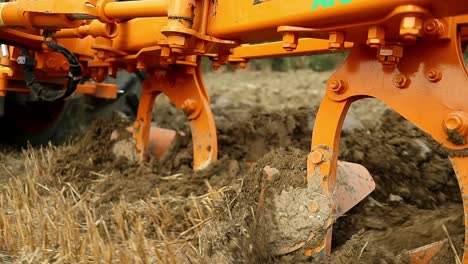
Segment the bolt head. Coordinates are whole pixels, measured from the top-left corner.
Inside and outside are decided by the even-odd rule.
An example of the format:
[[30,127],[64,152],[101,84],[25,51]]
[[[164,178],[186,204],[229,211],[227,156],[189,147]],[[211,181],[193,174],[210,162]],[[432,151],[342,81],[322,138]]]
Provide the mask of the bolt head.
[[385,37],[385,29],[383,27],[377,26],[372,26],[374,27],[370,27],[368,31],[368,38],[373,38],[384,39]]
[[378,59],[383,65],[388,66],[393,66],[393,67],[399,64],[400,60],[403,56],[403,47],[399,45],[387,45],[380,47],[380,48],[378,52]]
[[161,49],[161,57],[166,58],[170,57],[171,53],[171,49],[167,46],[163,46]]
[[425,33],[429,33],[434,31],[435,30],[437,26],[435,22],[434,21],[430,21],[430,22],[426,24],[424,28],[425,32]]
[[341,94],[345,92],[346,88],[346,84],[344,80],[334,80],[329,83],[329,89],[333,92],[337,94]]
[[373,48],[377,48],[383,46],[385,43],[385,29],[382,27],[376,26],[372,26],[374,27],[370,27],[368,31],[368,39],[366,43],[371,47]]
[[191,120],[195,119],[200,115],[201,111],[198,107],[197,109],[197,102],[193,99],[186,99],[181,106],[181,109],[185,114],[189,120]]
[[297,34],[293,33],[284,33],[283,36],[282,45],[283,49],[289,52],[294,51],[297,47],[299,38]]
[[344,43],[345,39],[344,33],[340,32],[331,32],[329,35],[329,40],[330,42],[339,43]]
[[324,157],[323,153],[319,150],[314,150],[313,152],[309,154],[309,160],[314,164],[319,164],[323,162],[324,161]]
[[430,69],[426,74],[426,78],[431,82],[439,82],[442,78],[442,72],[437,69]]
[[423,30],[426,35],[433,36],[439,36],[443,34],[444,30],[444,24],[438,19],[430,19],[424,23]]
[[197,118],[200,113],[200,111],[197,111],[197,103],[195,100],[191,99],[187,99],[182,103],[181,107],[180,107],[189,120],[193,120],[193,119]]
[[443,124],[444,124],[445,129],[444,129],[448,136],[448,140],[453,143],[457,145],[465,145],[466,143],[468,131],[468,113],[461,111],[456,111],[450,113],[444,120]]
[[449,130],[459,130],[463,125],[463,119],[458,115],[454,114],[450,114],[445,121],[445,127]]
[[339,51],[344,49],[344,45],[345,39],[344,33],[340,32],[331,32],[329,35],[329,50],[335,51]]
[[182,54],[184,50],[186,41],[186,37],[182,35],[176,34],[172,34],[167,37],[167,42],[172,52],[179,54]]
[[396,87],[401,88],[406,88],[408,87],[410,83],[410,79],[403,75],[397,75],[396,77],[395,75],[393,82]]
[[384,39],[370,38],[366,41],[366,44],[372,48],[378,48],[385,44],[385,40]]
[[417,38],[422,36],[423,22],[421,18],[413,16],[406,16],[408,17],[404,17],[401,23],[400,30],[400,36],[401,36],[406,40],[416,40]]
[[193,112],[194,108],[195,110],[195,105],[196,105],[195,101],[191,99],[188,99],[184,101],[181,107],[182,109],[185,113],[189,113]]
[[444,121],[445,128],[449,130],[456,130],[459,132],[468,132],[468,131],[465,130],[468,128],[468,114],[462,111],[456,111],[449,114]]

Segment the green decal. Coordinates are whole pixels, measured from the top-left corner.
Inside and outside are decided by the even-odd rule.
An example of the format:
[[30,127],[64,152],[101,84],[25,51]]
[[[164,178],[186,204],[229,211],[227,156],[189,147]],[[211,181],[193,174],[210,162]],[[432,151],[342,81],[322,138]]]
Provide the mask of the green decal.
[[350,3],[353,1],[351,0],[314,0],[313,4],[312,5],[312,10],[316,10],[318,6],[328,7],[332,7],[335,6],[335,2],[339,2],[341,4],[345,4]]

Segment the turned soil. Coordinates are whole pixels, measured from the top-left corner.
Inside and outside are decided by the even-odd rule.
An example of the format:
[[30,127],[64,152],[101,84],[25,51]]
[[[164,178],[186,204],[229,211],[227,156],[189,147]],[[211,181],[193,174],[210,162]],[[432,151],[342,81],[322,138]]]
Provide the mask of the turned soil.
[[[154,160],[144,165],[127,158],[116,156],[112,150],[115,141],[109,140],[113,131],[121,131],[133,121],[119,114],[96,122],[69,145],[61,146],[61,155],[55,159],[52,173],[65,182],[69,182],[81,192],[90,190],[99,194],[98,211],[103,213],[122,198],[130,202],[141,200],[158,195],[180,197],[197,196],[224,187],[231,189],[229,206],[220,206],[217,218],[207,225],[211,232],[202,232],[201,246],[207,255],[219,260],[221,254],[226,263],[293,263],[313,261],[294,254],[279,255],[286,245],[275,242],[273,236],[284,240],[294,236],[298,242],[302,234],[284,233],[289,225],[271,212],[281,207],[281,194],[306,189],[306,158],[310,148],[315,116],[323,90],[324,82],[330,73],[314,73],[307,70],[289,73],[251,72],[227,73],[210,73],[205,79],[212,98],[211,102],[217,125],[219,144],[219,160],[204,171],[192,172],[192,150],[189,127],[184,116],[163,97],[157,100],[154,117],[158,126],[178,130],[178,135],[170,151],[159,161]],[[446,226],[460,253],[464,229],[460,194],[455,176],[446,157],[436,149],[428,137],[394,112],[374,100],[367,99],[354,105],[344,125],[340,148],[340,160],[359,163],[366,167],[376,182],[376,189],[369,197],[337,220],[334,226],[333,255],[324,261],[331,263],[408,263],[408,251],[447,238],[441,226]],[[23,173],[21,152],[7,147],[1,153],[0,184],[5,183],[11,176]],[[433,263],[453,263],[454,253],[446,244],[440,255]],[[320,233],[319,223],[302,220],[298,225],[308,225],[307,232]],[[272,179],[266,181],[265,170],[267,166],[274,171]],[[322,213],[327,210],[327,201],[319,201]],[[259,206],[259,197],[265,195],[265,203]],[[268,189],[267,194],[261,194],[263,189]]]

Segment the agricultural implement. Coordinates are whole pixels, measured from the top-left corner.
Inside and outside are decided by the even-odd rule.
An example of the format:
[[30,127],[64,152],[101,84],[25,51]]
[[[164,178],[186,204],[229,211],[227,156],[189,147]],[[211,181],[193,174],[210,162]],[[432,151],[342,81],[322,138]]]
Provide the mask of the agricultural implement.
[[[319,108],[313,133],[311,150],[307,160],[307,180],[309,184],[319,184],[330,200],[331,208],[326,223],[326,232],[319,246],[311,247],[308,241],[297,241],[283,252],[297,251],[313,256],[329,254],[331,250],[332,225],[335,219],[366,196],[372,191],[373,181],[363,168],[351,163],[339,167],[349,171],[344,179],[354,189],[344,188],[337,179],[339,137],[344,119],[351,104],[360,99],[370,97],[379,99],[422,130],[447,153],[457,176],[461,191],[465,214],[468,214],[468,76],[463,59],[463,50],[468,42],[468,6],[465,0],[437,0],[305,0],[291,1],[267,0],[151,0],[115,2],[110,0],[18,0],[0,2],[0,114],[7,116],[13,114],[5,105],[21,96],[26,103],[60,102],[77,92],[104,98],[116,98],[117,86],[102,83],[107,76],[115,76],[119,70],[146,72],[137,117],[132,130],[136,143],[136,149],[142,160],[147,159],[156,138],[150,143],[152,110],[155,99],[162,92],[186,115],[191,125],[194,157],[193,169],[201,170],[217,159],[217,140],[215,123],[209,106],[210,99],[203,83],[200,62],[202,56],[210,57],[214,67],[230,64],[234,67],[245,67],[249,60],[263,58],[328,53],[349,50],[350,54],[345,63],[337,70],[326,84],[327,91]],[[425,262],[436,248],[429,246],[413,253],[412,262]],[[43,115],[53,115],[57,110],[44,111]],[[463,263],[468,263],[468,253],[463,256]],[[468,243],[463,248],[467,252]]]

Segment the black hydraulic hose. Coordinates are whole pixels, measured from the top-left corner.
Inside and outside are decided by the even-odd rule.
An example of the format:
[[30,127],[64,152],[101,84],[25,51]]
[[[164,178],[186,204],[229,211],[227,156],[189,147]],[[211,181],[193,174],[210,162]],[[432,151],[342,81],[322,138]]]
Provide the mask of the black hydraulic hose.
[[62,100],[73,94],[82,78],[82,71],[77,58],[73,53],[57,42],[46,41],[46,45],[51,49],[64,55],[70,65],[68,79],[66,87],[64,90],[54,90],[48,89],[35,78],[34,71],[34,60],[29,55],[28,51],[25,49],[21,49],[21,57],[17,59],[19,64],[23,64],[24,79],[28,88],[30,88],[37,100],[48,101],[53,101]]

